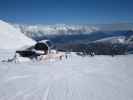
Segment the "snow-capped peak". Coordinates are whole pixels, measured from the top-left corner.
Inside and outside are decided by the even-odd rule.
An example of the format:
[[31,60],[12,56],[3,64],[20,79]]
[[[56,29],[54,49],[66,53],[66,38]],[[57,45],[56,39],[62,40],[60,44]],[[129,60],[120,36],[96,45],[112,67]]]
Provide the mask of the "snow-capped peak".
[[30,37],[38,36],[51,35],[65,35],[80,34],[86,34],[96,31],[98,31],[98,28],[93,26],[83,25],[69,25],[63,24],[47,25],[17,25],[19,24],[15,25],[15,27],[20,28],[23,33]]

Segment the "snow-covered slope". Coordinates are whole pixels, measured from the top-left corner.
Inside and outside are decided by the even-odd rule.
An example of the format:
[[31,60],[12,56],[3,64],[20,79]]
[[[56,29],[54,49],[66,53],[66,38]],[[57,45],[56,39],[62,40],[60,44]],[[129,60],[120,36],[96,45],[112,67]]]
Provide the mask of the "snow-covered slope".
[[131,36],[127,39],[128,44],[129,43],[133,43],[133,35]]
[[132,35],[128,37],[124,36],[116,36],[104,38],[94,41],[94,43],[103,42],[101,43],[106,43],[119,44],[133,44],[133,35]]
[[[107,56],[82,57],[81,57],[74,55],[72,55],[68,60],[56,61],[57,62],[31,63],[17,63],[19,64],[11,63],[1,63],[0,61],[0,100],[133,100],[133,85],[132,87],[133,81],[133,60],[132,62],[133,57],[132,55],[122,56],[117,56],[113,57]],[[1,54],[4,55],[1,51],[0,56],[1,58]]]
[[16,49],[26,45],[32,45],[36,42],[27,37],[23,34],[21,33],[20,29],[18,29],[13,26],[12,25],[1,20],[0,21],[0,49]]
[[104,38],[99,40],[93,41],[95,42],[99,42],[110,43],[114,44],[115,43],[126,43],[126,42],[125,38],[127,37],[122,36],[118,36],[116,37],[112,37]]

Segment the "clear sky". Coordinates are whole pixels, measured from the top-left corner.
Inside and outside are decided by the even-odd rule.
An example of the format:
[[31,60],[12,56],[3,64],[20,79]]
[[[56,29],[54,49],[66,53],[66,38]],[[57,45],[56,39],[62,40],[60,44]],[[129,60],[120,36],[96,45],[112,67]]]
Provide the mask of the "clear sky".
[[16,23],[29,24],[57,24],[61,23],[68,24],[102,24],[107,23],[124,22],[128,22],[132,23],[133,21],[133,0],[0,0],[0,19]]

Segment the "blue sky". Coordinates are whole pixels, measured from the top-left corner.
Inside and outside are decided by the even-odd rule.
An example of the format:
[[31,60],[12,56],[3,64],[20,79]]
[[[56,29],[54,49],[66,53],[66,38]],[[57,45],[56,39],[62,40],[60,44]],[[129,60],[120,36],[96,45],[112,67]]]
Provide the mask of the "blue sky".
[[0,0],[0,19],[5,20],[11,22],[25,24],[56,24],[60,23],[69,24],[98,24],[113,23],[124,22],[128,22],[132,23],[133,21],[133,0]]

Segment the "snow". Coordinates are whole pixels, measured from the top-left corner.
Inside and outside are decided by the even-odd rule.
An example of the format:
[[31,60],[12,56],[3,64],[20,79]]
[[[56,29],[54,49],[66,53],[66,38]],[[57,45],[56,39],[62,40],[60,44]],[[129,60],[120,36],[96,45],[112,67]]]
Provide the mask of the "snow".
[[107,43],[105,42],[109,43],[108,42],[113,44],[114,43],[123,43],[124,44],[126,40],[124,39],[127,37],[123,36],[116,36],[112,37],[109,37],[98,40],[94,41],[97,42],[104,42]]
[[28,45],[32,45],[36,42],[27,37],[23,34],[22,34],[20,30],[16,28],[12,25],[8,23],[1,20],[0,21],[0,49],[17,49],[23,46]]
[[48,35],[59,35],[66,34],[64,35],[80,34],[88,34],[99,31],[101,32],[118,31],[124,31],[133,30],[133,24],[131,23],[114,23],[110,24],[76,24],[78,25],[74,24],[76,25],[72,24],[60,24],[46,25],[44,24],[40,25],[42,24],[38,25],[39,24],[33,25],[28,25],[12,24],[16,27],[19,28],[22,32],[30,37],[32,37],[39,36],[37,37]]
[[[86,57],[82,57],[78,56],[73,53],[68,59],[58,60],[54,61],[40,62],[15,63],[10,63],[0,62],[0,100],[133,100],[133,69],[132,64],[133,66],[132,58],[133,60],[133,55],[117,56],[113,57],[109,56],[102,56]],[[12,52],[0,51],[0,59],[4,58],[10,55],[12,55]]]
[[36,36],[38,37],[48,35],[65,35],[80,34],[88,34],[92,32],[98,31],[99,30],[98,28],[94,26],[82,25],[71,25],[63,24],[47,25],[23,25],[15,24],[14,26],[18,28],[25,34],[30,37],[36,37]]

